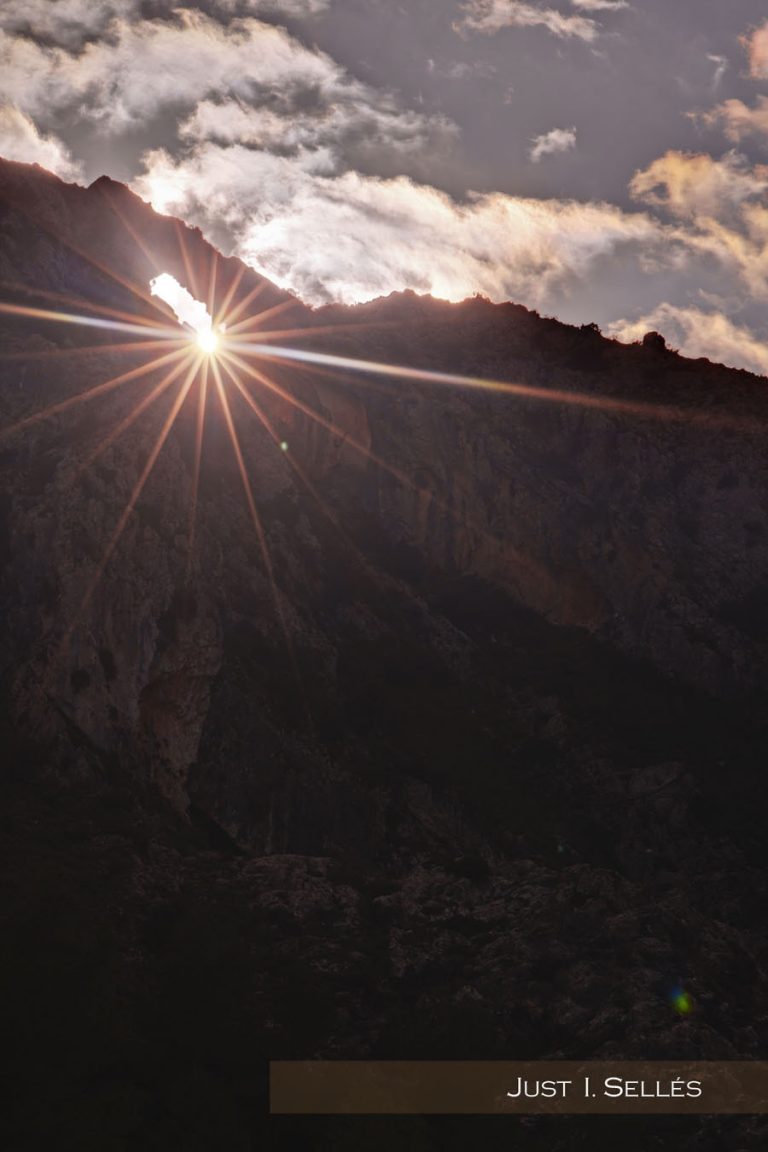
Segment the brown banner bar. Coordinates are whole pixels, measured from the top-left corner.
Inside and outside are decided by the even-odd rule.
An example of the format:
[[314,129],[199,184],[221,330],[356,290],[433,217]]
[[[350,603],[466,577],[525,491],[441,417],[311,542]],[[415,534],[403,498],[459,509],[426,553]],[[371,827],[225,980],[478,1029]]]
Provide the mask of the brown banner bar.
[[510,1114],[768,1114],[768,1062],[540,1062],[280,1061],[270,1063],[271,1114]]

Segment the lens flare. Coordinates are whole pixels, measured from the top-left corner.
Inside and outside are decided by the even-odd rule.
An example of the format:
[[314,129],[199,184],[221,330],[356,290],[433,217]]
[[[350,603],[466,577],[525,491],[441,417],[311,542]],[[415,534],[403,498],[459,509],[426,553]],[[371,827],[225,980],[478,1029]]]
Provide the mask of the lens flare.
[[678,986],[672,992],[670,998],[673,1007],[678,1014],[682,1016],[690,1015],[694,1007],[693,999],[689,992],[683,988]]

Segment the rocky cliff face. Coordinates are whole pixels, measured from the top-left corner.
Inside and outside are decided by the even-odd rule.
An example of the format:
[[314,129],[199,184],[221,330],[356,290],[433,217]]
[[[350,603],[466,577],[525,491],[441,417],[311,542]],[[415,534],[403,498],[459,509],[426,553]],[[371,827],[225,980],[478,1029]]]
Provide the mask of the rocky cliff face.
[[[630,349],[510,305],[446,304],[405,294],[353,309],[288,307],[270,325],[300,331],[283,341],[331,354],[521,384],[532,396],[279,363],[268,371],[284,395],[253,386],[278,441],[233,394],[232,407],[272,562],[266,566],[215,397],[209,403],[193,552],[188,547],[195,450],[196,405],[186,404],[92,595],[82,603],[169,409],[153,406],[86,468],[91,453],[151,390],[161,372],[68,408],[65,400],[142,362],[126,337],[33,316],[0,315],[0,513],[4,775],[6,987],[9,1089],[23,1104],[13,1118],[13,1148],[43,1147],[63,1131],[78,1131],[79,1147],[252,1147],[266,1057],[758,1056],[766,1040],[764,782],[768,543],[764,381],[649,344]],[[30,167],[0,165],[0,277],[3,302],[96,315],[104,305],[143,320],[158,314],[135,290],[166,270],[204,299],[216,268],[216,300],[237,303],[259,287],[258,310],[288,305],[287,296],[109,181],[78,189]],[[658,1122],[657,1135],[683,1148],[758,1147],[765,1135],[754,1123]],[[412,1147],[463,1147],[467,1131],[413,1122],[402,1130]],[[326,1147],[380,1147],[381,1129],[322,1128]],[[519,1130],[520,1147],[572,1148],[564,1129],[542,1124]],[[594,1147],[635,1146],[627,1129],[582,1130]],[[666,993],[679,980],[690,985],[697,1011],[678,1019]],[[489,1144],[508,1147],[508,1132],[489,1127]],[[42,421],[21,423],[50,404],[62,406]],[[270,1128],[269,1147],[298,1133]]]

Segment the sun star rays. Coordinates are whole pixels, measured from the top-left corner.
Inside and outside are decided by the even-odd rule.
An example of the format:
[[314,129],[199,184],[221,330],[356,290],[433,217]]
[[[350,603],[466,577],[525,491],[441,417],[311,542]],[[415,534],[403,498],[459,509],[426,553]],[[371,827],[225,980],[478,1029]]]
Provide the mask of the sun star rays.
[[9,425],[0,428],[0,439],[18,432],[53,416],[59,415],[75,407],[111,392],[128,383],[146,376],[155,370],[167,364],[180,359],[185,355],[186,349],[178,349],[155,359],[74,395],[52,404]]
[[[287,413],[297,413],[372,464],[470,530],[503,549],[507,561],[543,577],[536,560],[492,534],[487,525],[470,518],[454,481],[446,492],[418,480],[302,398],[290,379],[288,385],[277,381],[285,374],[311,373],[332,379],[334,388],[374,386],[387,387],[398,381],[422,388],[479,391],[491,396],[562,405],[645,420],[754,431],[753,423],[732,413],[713,413],[683,406],[639,402],[625,397],[544,387],[353,357],[311,347],[313,339],[355,334],[387,324],[317,324],[309,311],[292,327],[274,326],[285,313],[305,306],[291,298],[256,308],[269,289],[263,280],[243,291],[246,267],[220,261],[214,252],[206,269],[197,266],[188,248],[186,230],[175,227],[186,287],[168,273],[158,272],[147,292],[116,273],[109,275],[155,312],[137,319],[128,311],[51,292],[36,292],[19,285],[18,293],[59,304],[62,309],[0,299],[0,322],[33,326],[38,333],[63,331],[59,326],[127,337],[119,342],[59,348],[3,351],[0,360],[36,363],[89,357],[89,373],[96,355],[141,355],[142,363],[48,404],[0,428],[0,442],[96,400],[125,390],[142,389],[126,412],[124,403],[113,424],[69,472],[66,483],[77,484],[91,467],[171,393],[172,400],[96,564],[85,583],[87,589],[64,635],[67,644],[93,602],[97,588],[118,548],[160,456],[188,400],[193,396],[191,477],[186,520],[187,545],[183,581],[188,590],[193,579],[207,422],[211,419],[210,402],[214,396],[244,496],[248,516],[296,682],[302,686],[288,616],[254,480],[257,471],[248,460],[255,443],[233,411],[232,396],[257,420],[273,447],[361,563],[368,563],[294,450],[278,430]],[[122,212],[113,205],[125,228],[134,235]]]
[[205,358],[201,367],[196,418],[194,460],[187,535],[188,535],[187,558],[185,577],[185,587],[189,586],[191,576],[195,542],[198,498],[205,427],[205,421],[210,365],[209,359]]
[[148,456],[142,471],[131,492],[114,530],[105,547],[96,571],[88,585],[75,620],[66,637],[68,639],[77,623],[88,607],[109,562],[120,540],[172,428],[185,401],[199,370],[199,361],[194,361],[190,367]]
[[68,324],[149,337],[156,339],[163,337],[167,340],[179,340],[179,331],[170,327],[160,328],[146,324],[130,323],[113,318],[107,318],[43,309],[8,303],[0,303],[0,314],[17,317],[47,321],[59,324]]

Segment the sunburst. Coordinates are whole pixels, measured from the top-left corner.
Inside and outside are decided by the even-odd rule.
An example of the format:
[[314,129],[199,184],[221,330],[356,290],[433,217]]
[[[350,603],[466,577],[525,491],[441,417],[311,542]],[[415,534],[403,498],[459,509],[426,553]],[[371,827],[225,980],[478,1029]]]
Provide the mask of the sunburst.
[[214,356],[218,350],[220,341],[219,335],[214,330],[198,333],[198,343],[201,350],[206,356]]
[[[204,290],[205,302],[196,298],[201,286],[180,231],[178,235],[189,288],[167,273],[160,273],[146,289],[115,273],[111,278],[128,288],[144,304],[150,303],[158,315],[139,321],[124,311],[42,292],[37,296],[73,306],[73,311],[0,300],[0,313],[20,321],[70,325],[131,339],[42,353],[6,352],[14,358],[116,352],[141,355],[141,364],[0,428],[0,437],[7,437],[164,370],[164,375],[91,451],[72,476],[76,479],[169,390],[176,389],[172,403],[87,587],[77,615],[66,633],[70,636],[87,607],[119,543],[180,412],[192,394],[197,398],[193,471],[188,522],[187,582],[191,579],[208,399],[212,384],[234,457],[288,651],[298,678],[292,642],[255,493],[229,397],[230,388],[243,399],[303,485],[349,544],[355,547],[264,409],[269,397],[280,399],[405,484],[423,492],[425,487],[299,398],[294,391],[278,384],[270,366],[330,374],[337,380],[368,378],[409,381],[425,387],[452,387],[671,422],[703,422],[711,426],[745,427],[743,419],[725,414],[717,418],[691,409],[437,371],[338,355],[294,343],[351,329],[353,325],[270,327],[276,319],[300,304],[292,298],[258,311],[255,306],[266,289],[264,282],[238,297],[246,268],[241,265],[227,286],[220,283],[218,257],[214,254]],[[448,514],[467,521],[442,494],[430,490],[430,498]],[[507,554],[531,568],[535,562],[506,545]],[[474,530],[489,536],[487,527],[473,523]]]

